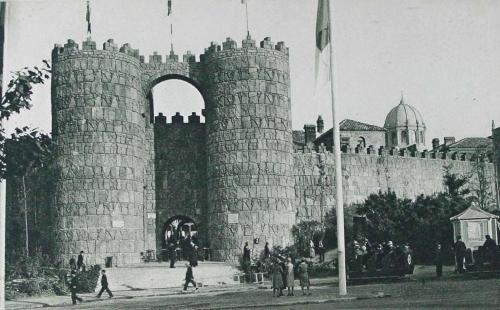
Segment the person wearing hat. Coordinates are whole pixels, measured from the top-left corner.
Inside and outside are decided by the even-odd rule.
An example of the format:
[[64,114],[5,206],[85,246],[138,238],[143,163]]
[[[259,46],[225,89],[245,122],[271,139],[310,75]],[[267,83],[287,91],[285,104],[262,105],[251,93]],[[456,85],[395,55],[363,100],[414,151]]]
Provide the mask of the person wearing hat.
[[286,266],[286,281],[288,293],[288,296],[294,296],[294,267],[291,259],[289,256]]
[[276,291],[280,292],[279,293],[277,297],[283,296],[282,289],[284,285],[283,284],[283,279],[282,275],[283,271],[277,259],[275,259],[274,261],[273,259],[272,272],[272,279],[273,297],[276,297]]
[[77,302],[77,301],[81,303],[83,302],[83,299],[81,297],[77,296],[77,291],[78,281],[76,276],[76,272],[73,270],[72,269],[71,274],[70,284],[69,286],[71,294],[72,303],[74,306]]
[[466,251],[466,247],[465,243],[461,240],[461,236],[460,235],[456,238],[457,240],[454,245],[455,258],[456,262],[456,272],[457,270],[460,274],[461,273],[465,272],[465,268],[464,263]]
[[305,258],[302,258],[301,262],[298,267],[298,272],[300,284],[303,295],[306,295],[305,290],[304,292],[304,287],[307,287],[307,295],[310,295],[311,295],[310,290],[310,284],[308,272],[308,265]]

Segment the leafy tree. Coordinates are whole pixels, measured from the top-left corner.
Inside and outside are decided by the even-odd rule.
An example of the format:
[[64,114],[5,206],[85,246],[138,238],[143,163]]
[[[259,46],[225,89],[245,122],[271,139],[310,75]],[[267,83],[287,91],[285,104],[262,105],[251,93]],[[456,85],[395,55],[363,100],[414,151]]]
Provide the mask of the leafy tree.
[[321,224],[316,221],[305,221],[293,226],[292,230],[292,234],[294,238],[294,244],[297,251],[299,255],[307,257],[309,255],[310,241],[317,239],[317,236],[321,235]]
[[487,172],[486,153],[487,149],[484,147],[479,147],[476,151],[474,155],[474,160],[472,166],[473,170],[471,176],[475,180],[471,184],[472,194],[471,199],[477,203],[480,208],[485,209],[489,209],[494,202],[494,198],[491,186],[491,182]]
[[452,170],[452,165],[448,165],[443,167],[444,172],[443,183],[445,185],[448,195],[453,198],[458,198],[463,197],[470,194],[470,188],[465,187],[470,180],[470,176],[461,175],[452,173],[451,168]]
[[[25,232],[26,256],[29,252],[28,223],[28,191],[26,179],[29,174],[43,166],[44,161],[46,161],[50,153],[48,145],[50,140],[49,136],[41,133],[36,130],[32,130],[27,127],[16,128],[9,138],[6,134],[4,126],[0,126],[0,181],[7,177],[18,178],[22,180],[22,188],[24,208],[23,207]],[[50,78],[50,64],[45,60],[43,60],[44,66],[40,68],[36,66],[32,68],[26,67],[19,71],[13,72],[13,77],[9,82],[6,90],[0,102],[0,122],[7,120],[14,114],[20,113],[23,109],[30,109],[32,105],[31,100],[31,96],[33,93],[33,86],[37,84],[43,84],[46,79]]]

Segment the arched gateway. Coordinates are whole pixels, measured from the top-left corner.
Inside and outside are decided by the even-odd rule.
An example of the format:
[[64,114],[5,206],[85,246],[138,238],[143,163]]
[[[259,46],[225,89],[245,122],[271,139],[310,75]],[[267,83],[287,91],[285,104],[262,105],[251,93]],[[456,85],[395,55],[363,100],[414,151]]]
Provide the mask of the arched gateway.
[[[257,48],[254,41],[248,36],[238,49],[234,40],[228,39],[222,45],[212,44],[200,58],[199,62],[188,52],[181,61],[171,52],[164,61],[158,54],[151,55],[148,62],[126,43],[119,49],[111,39],[104,43],[102,50],[96,48],[96,43],[87,39],[80,48],[72,39],[63,46],[55,45],[52,56],[53,69],[52,88],[53,132],[57,148],[58,177],[55,204],[57,211],[57,240],[59,254],[66,261],[81,250],[87,253],[89,262],[102,264],[107,256],[112,256],[118,264],[139,262],[141,251],[161,248],[162,224],[177,213],[199,219],[199,236],[212,248],[212,257],[218,260],[237,261],[243,243],[258,238],[283,245],[290,241],[290,229],[295,222],[291,119],[290,110],[288,50],[281,41],[275,45],[266,37]],[[154,117],[148,94],[155,84],[170,77],[188,81],[198,89],[205,100],[206,124],[200,124],[198,116],[192,115],[186,123],[178,114],[169,125],[163,115]],[[168,172],[174,172],[176,168],[161,170],[161,165],[179,164],[178,180],[169,179]],[[163,195],[168,197],[183,196],[183,200],[174,204],[169,199],[160,205],[157,198]],[[189,152],[194,156],[183,159]],[[177,154],[177,162],[171,160]]]

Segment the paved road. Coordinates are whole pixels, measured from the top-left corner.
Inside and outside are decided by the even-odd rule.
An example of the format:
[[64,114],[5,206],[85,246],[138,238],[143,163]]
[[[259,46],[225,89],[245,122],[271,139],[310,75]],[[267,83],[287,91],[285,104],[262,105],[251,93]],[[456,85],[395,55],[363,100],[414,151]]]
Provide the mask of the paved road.
[[[327,285],[313,288],[311,296],[301,296],[300,292],[296,292],[294,297],[273,298],[271,290],[257,289],[237,293],[231,292],[203,293],[203,289],[196,293],[173,296],[139,297],[131,299],[120,298],[84,303],[72,308],[77,309],[251,309],[267,309],[271,308],[282,309],[418,309],[426,308],[443,309],[457,309],[461,308],[478,309],[500,309],[500,282],[499,278],[482,280],[457,278],[443,280],[421,281],[410,281],[397,283],[375,284],[352,286],[348,288],[350,295],[362,299],[346,301],[334,301],[339,296],[335,294],[337,288]],[[382,292],[390,297],[377,298],[373,297]]]

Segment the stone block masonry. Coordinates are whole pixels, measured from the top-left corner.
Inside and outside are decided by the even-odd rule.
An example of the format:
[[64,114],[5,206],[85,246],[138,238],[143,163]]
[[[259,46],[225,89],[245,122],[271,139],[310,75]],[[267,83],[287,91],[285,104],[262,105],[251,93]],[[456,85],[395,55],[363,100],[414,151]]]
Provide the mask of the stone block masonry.
[[[398,197],[413,199],[419,195],[431,195],[446,190],[443,183],[444,171],[444,166],[450,166],[452,173],[467,176],[472,176],[468,186],[474,187],[477,181],[474,171],[473,162],[458,159],[454,160],[449,157],[428,158],[393,155],[385,152],[381,155],[375,154],[360,154],[347,153],[342,154],[342,168],[344,196],[344,202],[346,207],[363,201],[369,194],[390,190],[395,191]],[[335,207],[335,183],[333,179],[335,170],[333,153],[328,152],[294,153],[295,193],[295,205],[297,209],[297,220],[314,220],[321,221],[325,213]],[[494,171],[492,163],[486,163],[486,175],[490,183],[490,190],[494,194]]]
[[291,115],[289,92],[289,70],[287,50],[281,42],[276,47],[268,37],[261,44],[262,48],[257,48],[254,41],[249,37],[242,42],[243,48],[236,48],[236,43],[229,38],[223,45],[223,50],[214,43],[203,56],[202,61],[207,77],[207,129],[209,230],[212,252],[216,259],[234,261],[240,256],[244,242],[249,242],[252,246],[254,238],[258,238],[263,242],[267,241],[275,245],[291,245],[291,229],[295,222],[295,213],[293,207],[293,173]]
[[[55,45],[52,55],[52,113],[57,175],[54,203],[56,214],[56,239],[59,255],[66,263],[83,249],[87,254],[87,264],[104,264],[106,257],[112,256],[117,265],[140,262],[140,252],[150,249],[161,250],[164,225],[173,216],[189,217],[195,221],[204,245],[209,244],[213,259],[235,262],[241,257],[243,244],[259,238],[262,243],[285,246],[292,243],[291,229],[299,220],[321,220],[325,213],[335,205],[334,173],[333,156],[322,148],[320,152],[293,153],[292,138],[288,48],[281,42],[274,44],[269,37],[258,44],[248,36],[239,48],[234,40],[228,38],[221,46],[213,42],[198,61],[189,51],[181,59],[173,52],[164,57],[156,52],[147,59],[128,44],[118,47],[111,39],[104,43],[102,50],[97,50],[95,42],[88,40],[80,46],[70,39],[64,46]],[[342,171],[346,205],[361,201],[372,193],[390,188],[400,196],[411,198],[444,190],[442,182],[443,166],[451,164],[455,173],[471,174],[472,165],[463,154],[417,153],[377,150],[372,147],[342,154]],[[165,117],[158,116],[156,123],[151,91],[155,85],[167,79],[180,79],[190,83],[199,90],[205,101],[205,124],[200,123],[196,115],[189,116],[187,124],[179,114],[167,125]],[[487,176],[493,181],[493,164],[487,164]]]
[[59,174],[56,190],[55,206],[58,213],[56,239],[61,257],[66,262],[82,250],[87,253],[88,263],[103,263],[106,256],[113,256],[117,263],[138,261],[138,254],[143,248],[143,188],[145,151],[144,147],[145,129],[139,98],[141,94],[141,76],[139,60],[132,56],[107,49],[99,50],[87,41],[80,52],[77,44],[70,40],[64,47],[56,47],[53,52],[52,105],[54,138],[57,148],[57,167]]

